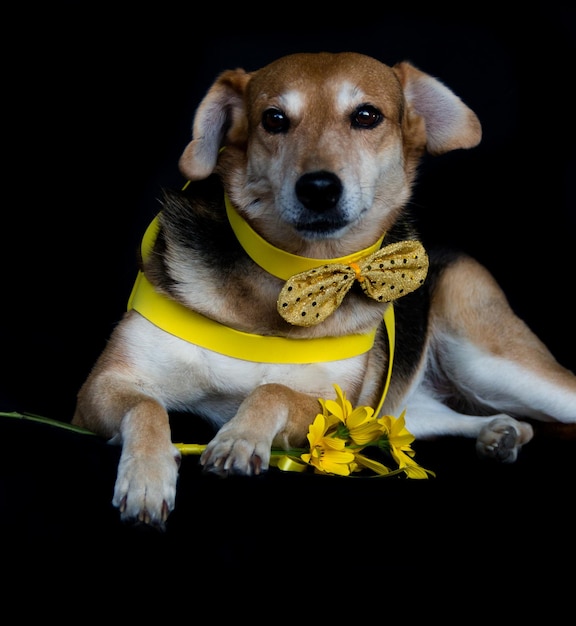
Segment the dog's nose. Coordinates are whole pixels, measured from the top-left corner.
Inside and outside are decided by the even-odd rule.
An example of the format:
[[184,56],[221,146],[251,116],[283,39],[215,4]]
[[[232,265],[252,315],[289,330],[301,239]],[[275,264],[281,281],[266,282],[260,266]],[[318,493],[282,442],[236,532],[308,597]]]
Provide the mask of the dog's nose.
[[315,212],[323,212],[333,208],[337,204],[342,192],[342,184],[339,178],[335,174],[325,171],[317,171],[319,172],[308,173],[301,176],[295,186],[296,194],[300,202],[308,209]]

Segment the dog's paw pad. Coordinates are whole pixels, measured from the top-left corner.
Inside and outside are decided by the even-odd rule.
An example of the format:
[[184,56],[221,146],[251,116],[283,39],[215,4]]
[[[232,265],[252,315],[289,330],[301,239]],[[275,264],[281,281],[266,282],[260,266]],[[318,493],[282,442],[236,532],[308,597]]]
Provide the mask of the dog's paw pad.
[[520,448],[532,438],[533,434],[532,427],[528,424],[520,422],[510,417],[504,416],[492,420],[483,428],[478,437],[476,444],[476,450],[480,458],[491,459],[503,463],[512,463],[516,461]]

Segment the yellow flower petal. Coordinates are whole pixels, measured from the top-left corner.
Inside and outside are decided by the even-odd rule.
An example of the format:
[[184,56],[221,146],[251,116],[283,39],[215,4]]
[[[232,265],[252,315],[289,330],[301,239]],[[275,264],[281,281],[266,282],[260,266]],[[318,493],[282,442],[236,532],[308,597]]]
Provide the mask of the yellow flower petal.
[[309,431],[307,437],[311,448],[315,446],[317,441],[321,439],[325,433],[326,424],[325,417],[321,414],[317,414],[317,415],[314,421],[309,427]]
[[345,422],[346,417],[347,415],[344,408],[337,402],[327,399],[324,404],[328,413],[338,417],[341,421]]
[[[349,428],[354,428],[361,425],[368,421],[374,422],[376,425],[378,421],[372,418],[374,410],[369,407],[361,406],[354,409],[349,415],[346,422]],[[379,429],[381,427],[378,425]]]
[[365,446],[378,440],[383,434],[380,426],[375,420],[371,420],[349,429],[349,435],[354,444],[361,446]]
[[434,472],[421,467],[409,456],[402,451],[392,447],[391,452],[392,455],[398,463],[400,469],[404,470],[408,478],[417,479],[427,479],[430,475],[435,476]]
[[344,451],[340,452],[336,451],[331,451],[326,453],[323,457],[320,465],[322,470],[326,472],[344,476],[349,475],[351,471],[349,466],[354,460],[354,454]]
[[343,450],[346,444],[346,441],[340,438],[336,437],[324,437],[322,441],[323,446],[328,450],[333,451],[339,451]]
[[359,465],[363,468],[369,469],[373,471],[379,475],[386,475],[390,473],[390,469],[384,465],[370,458],[360,454],[356,454],[356,460]]

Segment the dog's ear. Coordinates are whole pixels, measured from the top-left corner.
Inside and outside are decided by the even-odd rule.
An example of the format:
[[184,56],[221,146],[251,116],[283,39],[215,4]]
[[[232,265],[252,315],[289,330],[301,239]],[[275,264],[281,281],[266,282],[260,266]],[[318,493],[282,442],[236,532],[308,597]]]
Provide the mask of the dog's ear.
[[419,70],[407,61],[396,64],[393,68],[399,79],[403,88],[406,100],[410,109],[425,121],[426,135],[426,148],[429,153],[437,155],[459,148],[471,148],[477,145],[481,139],[481,125],[475,113],[457,96],[447,87],[435,78]]
[[189,180],[198,180],[206,178],[215,170],[219,149],[228,143],[240,143],[246,140],[246,118],[244,110],[244,92],[252,74],[240,69],[226,71],[219,75],[200,103],[194,117],[192,133],[193,139],[186,147],[179,161],[179,167],[182,174]]

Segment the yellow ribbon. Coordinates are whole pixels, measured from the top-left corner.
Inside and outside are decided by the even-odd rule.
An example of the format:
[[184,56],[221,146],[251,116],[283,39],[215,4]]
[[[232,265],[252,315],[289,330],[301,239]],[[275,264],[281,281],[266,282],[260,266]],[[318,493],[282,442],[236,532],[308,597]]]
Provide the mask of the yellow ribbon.
[[127,310],[134,309],[156,326],[173,335],[199,346],[236,358],[259,363],[311,363],[332,361],[350,358],[369,351],[373,346],[377,328],[363,334],[309,338],[297,338],[259,335],[236,330],[200,314],[157,291],[140,270],[134,283]]
[[417,289],[425,280],[428,268],[428,257],[421,243],[415,240],[407,240],[391,244],[357,261],[346,263],[328,263],[306,271],[296,274],[287,280],[279,295],[277,303],[278,312],[289,323],[299,326],[310,326],[323,322],[339,305],[357,280],[366,295],[379,302],[390,302]]
[[355,262],[380,249],[384,236],[384,234],[370,246],[364,249],[343,257],[327,259],[300,256],[292,254],[274,246],[260,236],[236,210],[227,194],[225,194],[225,205],[229,222],[239,242],[252,260],[269,273],[283,280],[287,280],[295,274],[326,264],[347,264]]

